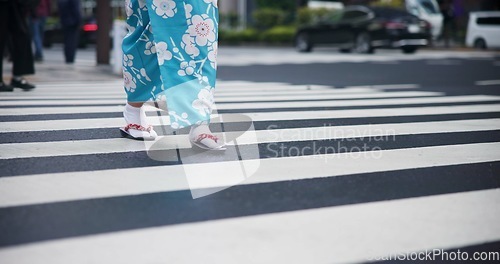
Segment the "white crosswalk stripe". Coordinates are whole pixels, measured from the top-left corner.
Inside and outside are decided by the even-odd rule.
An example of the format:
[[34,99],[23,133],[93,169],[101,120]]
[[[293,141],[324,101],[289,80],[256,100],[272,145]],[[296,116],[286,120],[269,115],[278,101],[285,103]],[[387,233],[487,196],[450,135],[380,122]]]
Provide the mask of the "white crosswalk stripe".
[[[500,193],[496,189],[462,194],[452,194],[410,199],[290,212],[181,225],[172,227],[159,227],[66,239],[5,249],[0,252],[0,257],[7,260],[14,260],[19,264],[46,263],[42,260],[50,259],[53,264],[76,263],[97,263],[104,262],[129,264],[142,263],[155,263],[159,260],[178,263],[293,263],[301,264],[310,262],[313,255],[315,263],[361,263],[376,257],[387,257],[398,252],[420,252],[422,248],[443,249],[500,240],[500,229],[498,224]],[[429,220],[436,226],[447,226],[449,229],[439,228],[429,231]],[[175,252],[196,252],[196,254],[179,255]],[[78,258],[73,257],[84,253],[86,257]],[[475,232],[471,233],[463,231],[474,228]],[[446,212],[440,208],[449,208]]]
[[[410,135],[436,133],[443,133],[477,131],[500,130],[500,119],[486,119],[482,120],[471,120],[428,122],[396,124],[350,126],[333,127],[335,126],[289,129],[260,130],[249,136],[242,135],[238,140],[238,145],[243,145],[265,143],[297,141],[344,139],[370,137],[390,137],[400,135]],[[23,143],[0,144],[0,159],[28,158],[76,155],[87,155],[99,153],[109,153],[133,151],[147,151],[146,146],[141,142],[124,139],[98,139],[96,140],[66,141]],[[163,144],[157,149],[191,148],[187,135],[177,135],[175,136],[162,136],[157,139]],[[226,135],[236,137],[240,132],[227,132]],[[231,146],[235,142],[228,142]]]
[[[451,103],[481,102],[496,101],[500,101],[500,96],[480,95],[468,95],[466,96],[434,97],[428,98],[409,98],[393,99],[393,98],[354,100],[333,100],[302,102],[275,102],[229,103],[219,104],[217,107],[218,110],[249,109],[253,110],[260,109],[276,109],[299,108],[322,107],[333,107],[376,106],[386,106],[412,104],[428,104]],[[47,107],[5,108],[0,108],[0,115],[22,115],[51,114],[66,113],[64,114],[79,113],[101,113],[120,112],[122,107],[117,101],[115,106],[97,106],[87,107],[83,106],[61,107],[53,106],[49,108]],[[148,111],[158,111],[154,108],[150,107]]]
[[[500,96],[480,95],[447,95],[443,93],[423,91],[413,84],[363,86],[338,88],[277,83],[256,83],[241,81],[221,81],[217,96],[219,114],[214,114],[213,118],[222,117],[224,126],[236,126],[223,134],[228,138],[237,138],[227,144],[236,151],[235,159],[219,159],[213,156],[181,156],[192,148],[186,134],[162,135],[155,144],[119,138],[117,128],[125,124],[120,116],[124,102],[119,80],[91,85],[80,83],[45,83],[31,93],[0,94],[0,213],[6,220],[0,220],[0,230],[8,232],[0,241],[0,263],[149,263],[164,262],[181,263],[214,262],[204,256],[218,256],[218,263],[252,263],[240,260],[252,257],[257,263],[308,263],[312,254],[316,263],[363,262],[374,256],[433,248],[447,249],[500,241],[498,204],[500,197],[498,187],[489,181],[475,183],[472,175],[462,175],[456,171],[479,168],[479,176],[493,181],[491,174],[500,162],[500,139],[494,137],[500,132]],[[350,197],[349,181],[384,186],[402,184],[411,178],[433,186],[427,194],[422,186],[399,186],[407,190],[404,195],[370,190],[370,185],[363,185],[361,197]],[[183,199],[184,192],[200,190],[217,190],[229,187],[227,177],[254,166],[253,172],[234,182],[236,187],[220,192],[230,199],[219,204],[208,196],[199,200]],[[46,221],[77,212],[89,213],[94,222],[88,226],[81,218],[65,221],[56,232],[25,229],[38,227],[29,216],[39,216]],[[325,195],[325,201],[312,201],[310,205],[303,201],[281,202],[296,184],[305,197],[317,188],[328,188],[329,184],[346,193],[337,195],[333,189]],[[167,114],[148,105],[148,116],[153,126],[169,125]],[[252,198],[265,199],[256,193],[267,188],[278,191],[277,200],[254,205]],[[130,214],[134,208],[147,208],[150,203],[156,203],[158,213],[169,212],[160,216]],[[107,212],[119,208],[133,220],[113,224]],[[183,164],[156,158],[155,152],[179,153]],[[162,247],[171,251],[200,253],[178,258],[157,255]],[[183,211],[182,205],[197,206],[206,202],[211,211]],[[26,216],[10,234],[11,217]],[[238,126],[252,120],[255,130],[246,131]],[[463,188],[448,180],[466,181],[471,180]],[[218,242],[208,247],[210,237],[218,237]],[[315,151],[332,146],[333,152]],[[253,148],[259,155],[251,155],[247,148]],[[139,156],[144,163],[133,163]],[[347,151],[340,152],[340,143]]]
[[[394,150],[374,151],[360,157],[348,153],[319,155],[314,159],[307,157],[290,157],[262,160],[260,165],[262,169],[255,175],[240,184],[250,184],[328,177],[397,170],[487,162],[500,161],[500,143],[484,143],[449,146],[443,146]],[[183,190],[189,189],[183,171],[185,166],[199,167],[201,165],[187,165],[163,166],[148,168],[140,168],[86,172],[75,172],[52,174],[41,174],[25,176],[5,177],[0,179],[0,207],[19,206],[39,203],[56,202],[137,194]],[[230,171],[234,164],[246,161],[232,161],[223,163],[217,163],[212,166],[204,165],[202,177],[208,177],[214,179],[212,187],[217,187],[217,178],[221,170]],[[332,166],[324,160],[341,161],[337,166]],[[283,166],[289,168],[285,174],[282,170]],[[442,155],[443,152],[451,152],[447,155]],[[357,166],[361,162],[366,166]],[[40,185],[45,186],[40,190]]]
[[[249,117],[254,121],[291,120],[297,120],[306,119],[308,120],[334,118],[351,118],[374,117],[420,116],[433,115],[462,114],[478,113],[500,112],[500,104],[492,104],[490,105],[441,106],[433,107],[414,107],[379,109],[371,109],[368,113],[365,109],[359,110],[337,110],[306,112],[302,111],[292,111],[264,113],[244,113],[244,115]],[[67,120],[54,120],[50,122],[42,121],[27,121],[5,122],[1,123],[0,129],[0,133],[11,132],[41,131],[70,130],[98,128],[105,128],[118,127],[124,125],[123,118],[88,118],[84,124],[79,119]],[[224,122],[239,122],[244,120],[242,115],[238,114],[224,114]],[[169,120],[162,120],[162,122],[155,118],[150,118],[150,123],[153,125],[169,124]],[[218,115],[213,115],[214,119]]]
[[[272,101],[303,100],[324,100],[353,99],[376,98],[395,98],[418,97],[423,97],[441,95],[440,93],[430,92],[394,92],[389,95],[385,93],[379,93],[359,94],[353,95],[349,94],[335,95],[328,95],[327,93],[323,93],[315,95],[306,95],[302,94],[299,98],[292,98],[288,95],[273,96],[268,98],[260,96],[253,96],[243,97],[239,96],[223,97],[219,98],[217,102],[221,103],[239,101],[243,102],[262,101]],[[54,100],[47,99],[42,101],[36,100],[24,100],[22,106],[42,105],[45,106],[72,105],[84,105],[123,104],[125,99],[121,99],[95,100],[80,100],[76,99]],[[16,101],[4,101],[1,106],[18,106],[20,102]]]

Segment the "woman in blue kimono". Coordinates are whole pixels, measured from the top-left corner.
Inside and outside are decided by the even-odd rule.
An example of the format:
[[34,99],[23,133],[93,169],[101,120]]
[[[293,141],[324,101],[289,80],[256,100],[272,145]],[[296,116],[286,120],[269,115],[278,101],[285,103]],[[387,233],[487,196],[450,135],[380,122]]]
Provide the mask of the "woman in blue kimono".
[[122,47],[124,52],[123,63],[124,87],[127,93],[128,102],[124,111],[124,116],[128,125],[121,129],[123,135],[131,138],[143,140],[154,140],[158,135],[147,122],[143,106],[145,102],[154,102],[162,104],[168,111],[172,128],[177,129],[187,127],[191,127],[189,138],[193,144],[205,149],[218,150],[224,150],[223,144],[209,129],[210,115],[214,106],[214,90],[216,79],[216,62],[218,43],[218,13],[217,0],[126,0],[128,34],[125,36]]

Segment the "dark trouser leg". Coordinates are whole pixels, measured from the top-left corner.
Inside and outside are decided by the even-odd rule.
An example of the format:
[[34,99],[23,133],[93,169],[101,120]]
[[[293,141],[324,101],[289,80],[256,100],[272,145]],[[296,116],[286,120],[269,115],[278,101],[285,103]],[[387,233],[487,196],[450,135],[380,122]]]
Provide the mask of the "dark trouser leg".
[[66,63],[74,63],[76,53],[78,38],[78,26],[72,26],[70,27],[66,27],[62,30],[64,30],[64,49],[65,59]]
[[43,19],[41,18],[32,18],[31,20],[30,18],[30,23],[33,41],[35,48],[35,57],[37,58],[41,58],[43,57],[42,42],[42,33],[43,35],[42,27],[42,23]]
[[31,46],[31,38],[27,23],[27,19],[23,14],[23,12],[19,6],[16,1],[12,6],[11,14],[10,18],[9,25],[10,38],[12,42],[12,46],[11,53],[13,64],[13,76],[20,76],[30,74],[35,74],[34,65],[33,54]]
[[[9,17],[11,3],[9,2],[0,1],[0,76],[4,77],[3,76],[3,62],[5,50],[6,44],[7,46],[8,32],[8,27],[10,16]],[[2,79],[0,79],[0,82],[2,82]]]

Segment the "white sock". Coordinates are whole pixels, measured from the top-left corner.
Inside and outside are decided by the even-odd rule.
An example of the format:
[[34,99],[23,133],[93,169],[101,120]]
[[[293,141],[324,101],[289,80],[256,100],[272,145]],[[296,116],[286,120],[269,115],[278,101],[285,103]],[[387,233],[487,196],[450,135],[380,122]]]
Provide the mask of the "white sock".
[[124,117],[127,123],[130,124],[138,124],[144,127],[145,127],[149,126],[145,112],[143,108],[141,107],[134,107],[128,104],[125,107],[124,113]]

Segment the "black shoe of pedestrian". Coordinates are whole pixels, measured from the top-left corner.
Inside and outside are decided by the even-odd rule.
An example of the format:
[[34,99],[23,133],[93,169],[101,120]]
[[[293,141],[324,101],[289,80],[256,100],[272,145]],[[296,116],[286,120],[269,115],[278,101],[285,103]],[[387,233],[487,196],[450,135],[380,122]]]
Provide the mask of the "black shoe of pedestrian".
[[13,87],[9,85],[2,82],[0,82],[0,92],[11,92],[15,89]]
[[27,91],[31,90],[35,88],[35,85],[32,84],[28,82],[23,78],[13,78],[11,82],[11,86],[16,88],[20,88],[26,91]]

